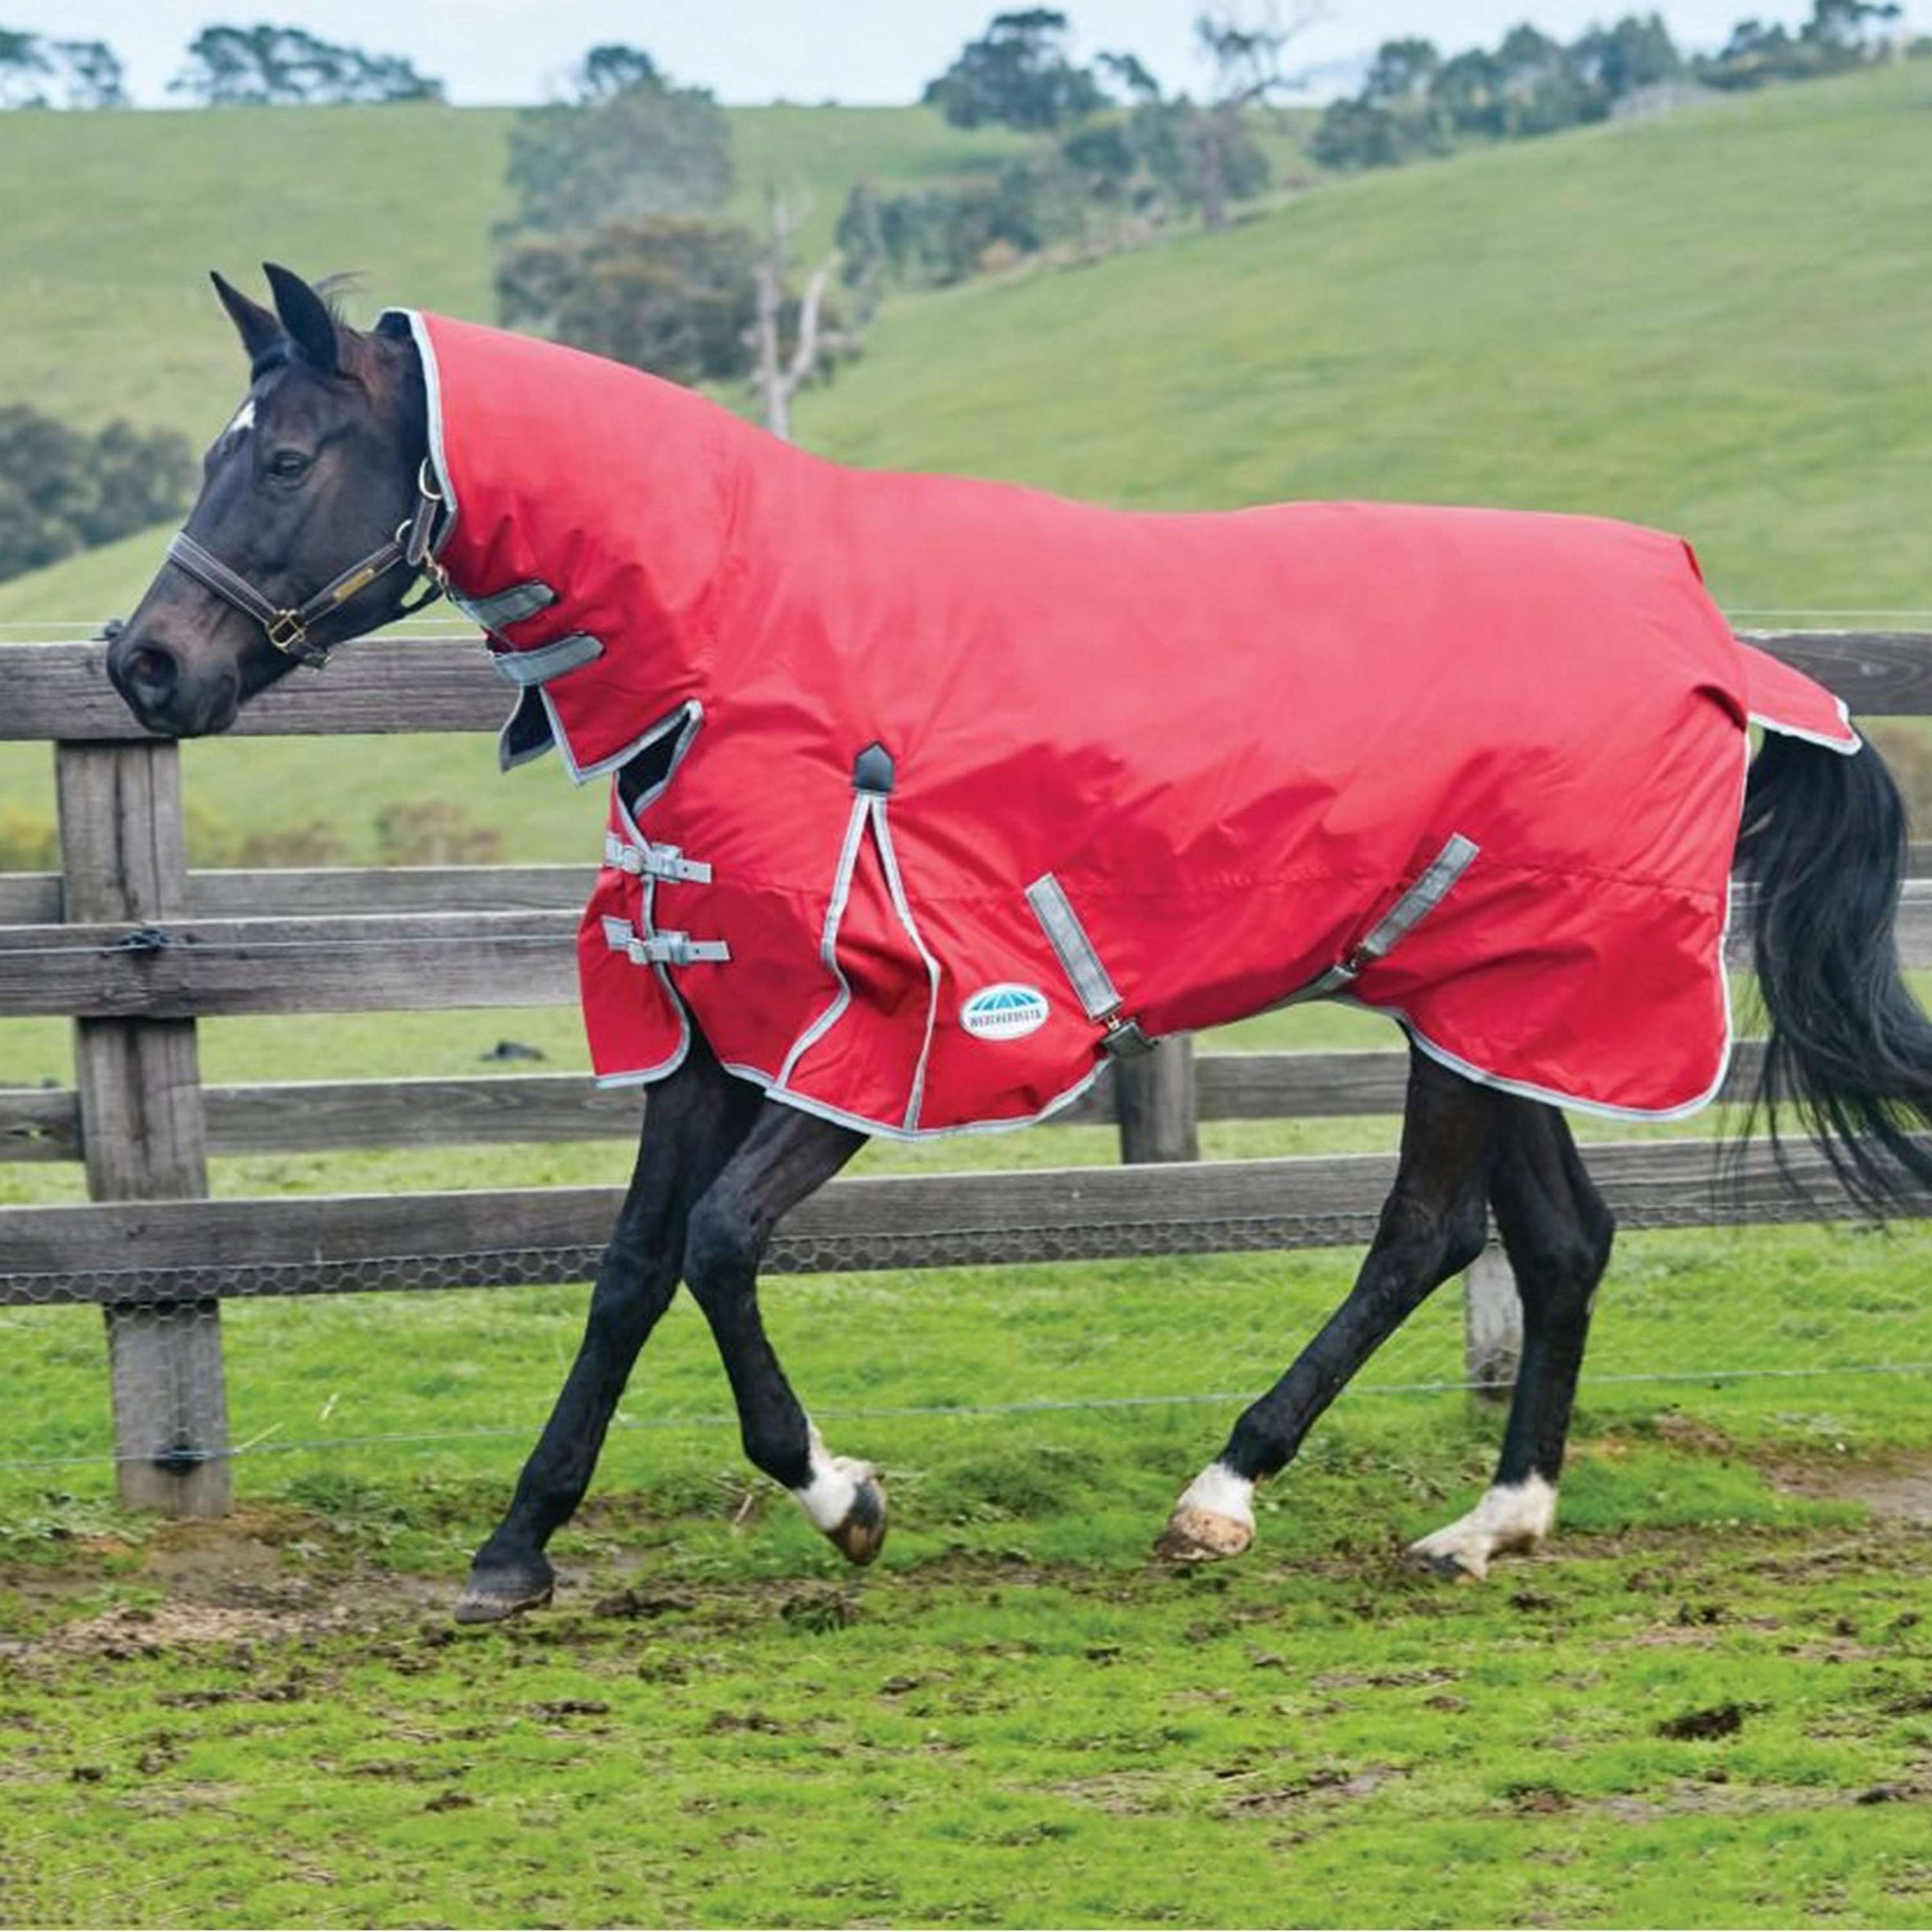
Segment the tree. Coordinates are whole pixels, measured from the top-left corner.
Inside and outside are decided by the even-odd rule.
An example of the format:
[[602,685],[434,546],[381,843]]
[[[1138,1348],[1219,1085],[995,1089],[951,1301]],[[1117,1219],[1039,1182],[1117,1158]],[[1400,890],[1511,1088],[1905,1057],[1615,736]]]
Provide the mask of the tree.
[[23,404],[0,408],[0,580],[179,515],[191,500],[196,467],[186,440],[172,430],[144,434],[119,420],[89,437]]
[[790,405],[797,390],[832,365],[841,354],[856,352],[856,338],[827,325],[825,296],[837,255],[830,256],[812,272],[802,294],[794,298],[788,286],[791,244],[808,208],[787,202],[768,186],[766,231],[758,251],[755,271],[754,318],[751,333],[752,378],[766,429],[787,441],[791,440]]
[[1077,122],[1103,104],[1105,97],[1093,74],[1067,58],[1068,18],[1057,10],[1037,8],[996,14],[981,39],[968,43],[946,72],[928,83],[922,98],[926,104],[938,106],[950,124],[968,128],[994,123],[1030,132],[1054,131]]
[[249,104],[338,104],[440,100],[442,82],[423,76],[402,56],[373,56],[358,49],[324,41],[301,28],[261,23],[248,28],[219,25],[205,28],[189,46],[188,65],[169,84],[169,91],[211,106]]
[[1683,59],[1661,17],[1654,13],[1642,16],[1627,16],[1608,28],[1592,26],[1570,48],[1570,58],[1580,80],[1608,103],[1677,77],[1683,70]]
[[593,49],[579,73],[581,100],[524,110],[515,117],[510,132],[508,179],[518,206],[509,230],[562,233],[590,229],[607,219],[634,223],[655,216],[694,217],[716,210],[730,194],[734,180],[729,122],[707,90],[674,87],[647,56],[624,48]]
[[1442,66],[1441,56],[1433,43],[1424,38],[1412,38],[1384,42],[1376,52],[1361,92],[1361,100],[1371,105],[1391,106],[1411,103],[1426,97],[1429,85]]
[[651,56],[645,51],[619,44],[603,44],[590,49],[573,75],[579,104],[595,104],[610,100],[637,86],[663,84],[663,77]]
[[1202,12],[1196,20],[1196,45],[1210,64],[1212,76],[1209,104],[1195,125],[1200,166],[1200,203],[1204,224],[1212,229],[1225,224],[1228,202],[1236,196],[1234,179],[1238,172],[1266,166],[1246,124],[1250,111],[1293,89],[1295,82],[1281,69],[1282,56],[1287,45],[1318,16],[1315,0],[1308,0],[1300,11],[1284,22],[1274,0],[1267,0],[1261,10],[1251,17],[1232,4]]
[[500,255],[496,278],[500,314],[506,323],[686,383],[741,379],[749,368],[746,342],[757,318],[757,249],[743,229],[698,218],[655,214],[616,218],[576,234],[530,237],[513,243]]
[[44,36],[0,28],[0,108],[37,107],[91,110],[126,106],[123,70],[118,58],[104,41],[53,40]]

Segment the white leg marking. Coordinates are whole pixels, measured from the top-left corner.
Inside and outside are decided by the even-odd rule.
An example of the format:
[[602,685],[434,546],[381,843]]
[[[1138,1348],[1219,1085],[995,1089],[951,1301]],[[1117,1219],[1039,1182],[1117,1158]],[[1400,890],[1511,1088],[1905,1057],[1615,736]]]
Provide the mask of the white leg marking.
[[1411,1545],[1409,1554],[1438,1574],[1459,1580],[1480,1580],[1486,1576],[1490,1560],[1497,1554],[1532,1550],[1549,1535],[1555,1522],[1557,1490],[1540,1478],[1532,1475],[1520,1484],[1491,1486],[1474,1508],[1450,1524]]
[[805,1486],[793,1492],[808,1518],[854,1564],[868,1564],[878,1552],[886,1534],[887,1511],[885,1489],[872,1465],[862,1460],[831,1455],[814,1426],[810,1431],[811,1478]]
[[829,1535],[844,1523],[857,1496],[860,1475],[866,1472],[866,1466],[847,1458],[832,1456],[815,1426],[810,1433],[812,1476],[807,1485],[791,1492],[815,1528]]
[[1240,1554],[1252,1541],[1255,1527],[1252,1507],[1253,1484],[1217,1461],[1204,1469],[1180,1497],[1156,1546],[1156,1553],[1178,1562],[1212,1560]]

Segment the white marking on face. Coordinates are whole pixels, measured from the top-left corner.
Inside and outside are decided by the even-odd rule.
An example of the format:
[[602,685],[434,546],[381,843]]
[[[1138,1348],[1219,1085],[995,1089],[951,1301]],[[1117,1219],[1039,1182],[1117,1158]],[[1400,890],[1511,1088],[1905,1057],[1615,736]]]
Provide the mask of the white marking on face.
[[856,1501],[859,1487],[846,1459],[832,1457],[814,1426],[810,1432],[811,1478],[808,1484],[792,1492],[809,1520],[822,1533],[830,1534],[845,1522]]
[[1184,1491],[1175,1505],[1176,1514],[1184,1510],[1196,1509],[1235,1521],[1252,1531],[1254,1526],[1252,1500],[1255,1486],[1252,1480],[1241,1477],[1218,1460],[1208,1466]]
[[222,440],[225,442],[242,434],[254,425],[256,419],[254,399],[251,397],[244,400],[224,433]]

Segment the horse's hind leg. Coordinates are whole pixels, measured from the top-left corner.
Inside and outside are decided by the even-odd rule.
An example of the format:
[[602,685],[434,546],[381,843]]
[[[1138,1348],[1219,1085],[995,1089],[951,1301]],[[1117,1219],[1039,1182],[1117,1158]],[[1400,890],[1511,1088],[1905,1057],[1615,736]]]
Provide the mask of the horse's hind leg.
[[768,1102],[746,1142],[693,1210],[687,1240],[684,1277],[713,1331],[736,1399],[745,1450],[754,1465],[790,1491],[812,1522],[854,1563],[870,1562],[884,1540],[886,1523],[884,1489],[868,1465],[830,1454],[791,1388],[764,1330],[756,1294],[757,1272],[775,1225],[782,1216],[837,1172],[864,1144],[865,1136],[776,1102]]
[[1485,1191],[1496,1095],[1413,1051],[1399,1172],[1353,1290],[1280,1381],[1240,1418],[1222,1453],[1183,1494],[1155,1548],[1172,1560],[1198,1561],[1238,1555],[1252,1540],[1253,1486],[1288,1463],[1311,1426],[1372,1352],[1439,1283],[1468,1265],[1482,1250],[1486,1229]]
[[712,1182],[749,1131],[763,1100],[757,1088],[723,1072],[701,1038],[694,1038],[684,1066],[652,1090],[631,1184],[599,1268],[579,1351],[541,1438],[522,1471],[508,1513],[474,1557],[470,1581],[454,1610],[459,1622],[491,1622],[548,1599],[554,1578],[544,1549],[552,1534],[574,1513],[586,1488],[616,1405],[642,1345],[676,1292],[690,1205]]
[[1535,1548],[1553,1526],[1557,1486],[1595,1290],[1609,1260],[1615,1220],[1585,1170],[1566,1122],[1556,1109],[1525,1099],[1500,1100],[1498,1150],[1491,1178],[1491,1203],[1524,1306],[1524,1342],[1510,1413],[1494,1482],[1474,1510],[1411,1546],[1411,1556],[1439,1574],[1457,1580],[1480,1580],[1493,1556]]

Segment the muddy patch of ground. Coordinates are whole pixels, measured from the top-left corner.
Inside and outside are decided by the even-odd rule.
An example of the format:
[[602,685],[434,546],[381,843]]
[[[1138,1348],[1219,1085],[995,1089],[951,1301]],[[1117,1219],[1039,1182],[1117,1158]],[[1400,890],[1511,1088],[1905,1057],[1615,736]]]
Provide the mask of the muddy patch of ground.
[[1932,1457],[1922,1456],[1906,1461],[1856,1462],[1808,1460],[1780,1462],[1768,1467],[1766,1474],[1780,1492],[1818,1500],[1857,1502],[1886,1522],[1932,1528]]

